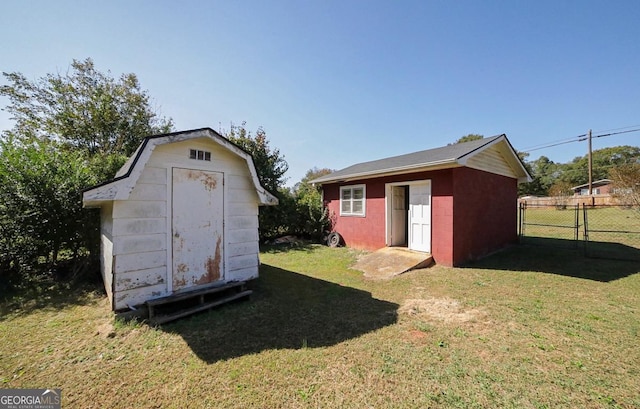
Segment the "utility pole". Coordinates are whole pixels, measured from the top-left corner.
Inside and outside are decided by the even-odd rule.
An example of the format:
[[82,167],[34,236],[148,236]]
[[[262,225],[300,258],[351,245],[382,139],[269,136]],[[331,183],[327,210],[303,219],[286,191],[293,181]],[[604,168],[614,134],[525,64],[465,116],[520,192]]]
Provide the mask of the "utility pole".
[[589,172],[588,179],[588,193],[590,197],[592,194],[592,182],[593,184],[592,175],[592,130],[590,129],[588,133],[588,174]]

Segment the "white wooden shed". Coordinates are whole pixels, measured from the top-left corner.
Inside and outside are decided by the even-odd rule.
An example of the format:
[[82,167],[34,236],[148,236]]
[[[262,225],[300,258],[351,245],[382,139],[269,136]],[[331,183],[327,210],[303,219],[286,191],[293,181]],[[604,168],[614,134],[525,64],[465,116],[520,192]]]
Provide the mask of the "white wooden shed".
[[278,200],[259,183],[252,156],[210,128],[199,129],[147,137],[112,180],[86,190],[83,194],[84,207],[101,207],[101,271],[108,296],[114,311],[141,304],[151,299],[168,296],[191,290],[257,278],[259,262],[258,219],[258,205],[277,205]]

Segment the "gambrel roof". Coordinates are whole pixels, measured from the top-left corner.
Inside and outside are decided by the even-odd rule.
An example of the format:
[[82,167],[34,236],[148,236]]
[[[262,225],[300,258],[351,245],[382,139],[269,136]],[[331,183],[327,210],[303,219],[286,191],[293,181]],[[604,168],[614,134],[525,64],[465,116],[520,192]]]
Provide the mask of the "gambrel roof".
[[347,181],[393,175],[465,166],[518,179],[519,183],[531,181],[531,176],[504,134],[495,136],[478,140],[450,145],[442,147],[356,164],[313,180],[312,183],[322,184]]
[[257,194],[260,205],[278,205],[278,199],[260,184],[252,156],[242,149],[210,128],[199,129],[177,132],[146,137],[134,153],[120,169],[116,174],[115,178],[96,186],[86,189],[83,193],[83,204],[87,207],[96,207],[105,202],[116,200],[124,200],[128,198],[156,146],[176,142],[199,138],[206,138],[220,145],[241,158],[246,162]]

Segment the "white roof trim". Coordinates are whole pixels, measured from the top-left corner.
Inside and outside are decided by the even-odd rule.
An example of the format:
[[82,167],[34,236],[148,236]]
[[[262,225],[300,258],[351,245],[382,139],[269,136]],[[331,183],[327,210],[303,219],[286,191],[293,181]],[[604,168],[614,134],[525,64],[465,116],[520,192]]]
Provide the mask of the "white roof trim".
[[88,207],[99,207],[102,203],[117,200],[126,200],[136,184],[144,168],[156,146],[176,142],[192,139],[205,137],[218,144],[245,160],[247,164],[259,201],[259,205],[278,205],[278,199],[260,184],[252,157],[246,152],[210,128],[204,128],[195,130],[152,136],[145,138],[134,154],[116,174],[116,178],[112,180],[88,189],[83,192],[83,206]]

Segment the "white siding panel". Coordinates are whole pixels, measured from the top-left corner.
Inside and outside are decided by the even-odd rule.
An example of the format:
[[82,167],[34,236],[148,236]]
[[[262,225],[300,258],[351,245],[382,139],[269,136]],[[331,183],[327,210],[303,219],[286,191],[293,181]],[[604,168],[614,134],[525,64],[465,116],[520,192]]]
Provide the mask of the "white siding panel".
[[167,183],[167,172],[166,167],[158,167],[146,166],[138,180],[138,183],[153,184],[163,184],[163,185]]
[[162,201],[166,200],[166,184],[154,184],[138,183],[134,188],[129,196],[129,200],[156,201]]
[[240,230],[233,230],[229,231],[227,243],[243,243],[247,242],[258,241],[258,229],[244,229]]
[[259,252],[259,245],[257,240],[252,242],[238,243],[229,243],[227,246],[227,255],[230,257],[243,255],[258,254]]
[[128,254],[166,250],[166,234],[154,234],[150,235],[117,236],[114,240],[114,254],[117,255]]
[[113,241],[112,243],[113,231],[112,207],[111,203],[107,203],[100,209],[101,229],[100,243],[101,249],[101,273],[103,280],[103,282],[111,305],[113,301],[112,285],[113,279]]
[[115,258],[115,270],[118,274],[126,272],[152,268],[157,267],[162,267],[166,269],[167,255],[167,251],[155,251],[153,252],[137,253],[120,255]]
[[112,295],[113,269],[113,244],[106,235],[101,235],[101,273],[103,281],[110,303],[112,302],[113,294]]
[[229,258],[227,271],[231,271],[238,270],[251,267],[257,267],[259,263],[258,254],[251,254],[253,255],[248,255],[232,257]]
[[113,211],[113,207],[112,203],[105,203],[100,210],[101,228],[101,233],[105,235],[110,239],[112,238],[113,234],[112,235],[113,227],[113,220],[112,215]]
[[258,218],[253,215],[249,216],[229,216],[226,218],[227,226],[228,228],[233,230],[238,229],[258,229]]
[[135,288],[146,287],[161,284],[165,284],[166,276],[166,267],[156,267],[158,268],[147,269],[129,272],[127,273],[120,273],[116,275],[115,286],[115,292],[130,290]]
[[115,309],[118,310],[125,309],[131,306],[139,305],[151,299],[161,297],[167,295],[166,284],[158,284],[152,286],[135,288],[130,290],[122,291],[116,294],[115,299]]
[[[187,148],[183,151],[170,152],[166,151],[159,152],[157,147],[156,151],[147,164],[157,167],[168,166],[165,164],[171,164],[174,166],[182,167],[190,169],[202,169],[216,171],[227,171],[237,167],[237,161],[232,157],[223,157],[225,156],[216,157],[212,152],[212,161],[206,161],[189,159],[189,148]],[[202,150],[211,150],[206,148]],[[193,147],[191,148],[198,149],[197,147]]]
[[256,265],[255,267],[251,267],[243,269],[238,270],[230,271],[227,276],[227,281],[245,281],[257,278],[259,269]]
[[242,189],[238,189],[230,188],[228,190],[228,194],[227,198],[228,202],[233,203],[241,203],[250,202],[257,203],[257,196],[255,190]]
[[227,217],[236,216],[253,215],[257,217],[258,213],[258,205],[254,202],[245,202],[241,203],[237,203],[229,204],[225,209],[225,213]]
[[251,190],[255,193],[255,187],[252,180],[247,170],[246,175],[242,174],[241,175],[235,174],[229,174],[228,177],[227,182],[231,189],[238,189]]
[[140,235],[162,233],[166,232],[166,218],[151,218],[147,219],[129,218],[114,219],[114,235],[119,236],[136,235]]
[[[113,215],[114,219],[121,218],[149,218],[166,217],[167,206],[165,201],[135,201],[132,200],[128,201],[114,201]],[[166,194],[166,186],[165,188],[165,196]]]
[[494,146],[474,156],[468,160],[466,165],[471,168],[477,169],[505,176],[516,177],[516,174],[497,147]]

